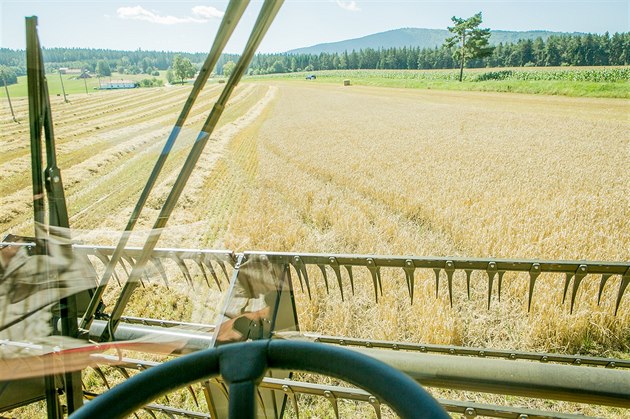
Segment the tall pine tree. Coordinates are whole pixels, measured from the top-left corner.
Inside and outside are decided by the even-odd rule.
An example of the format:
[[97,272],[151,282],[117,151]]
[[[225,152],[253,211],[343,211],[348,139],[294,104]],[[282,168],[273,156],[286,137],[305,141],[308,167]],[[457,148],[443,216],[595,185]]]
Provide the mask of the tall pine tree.
[[482,22],[482,14],[480,12],[467,19],[464,19],[453,16],[451,19],[455,25],[447,28],[454,35],[446,39],[444,44],[447,48],[451,48],[455,47],[454,56],[455,60],[459,62],[460,66],[460,74],[459,81],[463,81],[463,69],[467,60],[489,56],[494,48],[489,46],[490,28],[480,29],[479,26]]

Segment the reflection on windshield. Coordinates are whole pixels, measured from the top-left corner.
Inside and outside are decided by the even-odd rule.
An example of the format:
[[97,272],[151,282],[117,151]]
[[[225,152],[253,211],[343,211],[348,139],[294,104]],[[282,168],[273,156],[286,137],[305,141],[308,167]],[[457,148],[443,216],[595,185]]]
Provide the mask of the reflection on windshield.
[[216,332],[215,345],[243,341],[270,338],[272,333],[281,330],[297,331],[297,321],[291,295],[290,272],[287,265],[271,263],[265,255],[250,254],[245,256],[245,260],[235,271],[236,276],[233,287],[227,295],[223,313],[217,323],[221,325]]
[[[19,236],[9,235],[3,240],[5,244],[0,251],[1,258],[0,285],[0,339],[17,340],[25,340],[29,342],[38,342],[50,335],[59,333],[58,321],[60,317],[58,302],[64,298],[78,294],[95,286],[95,275],[94,270],[86,257],[74,253],[69,240],[61,229],[52,230],[36,245],[34,239]],[[15,350],[2,350],[2,356],[6,356]],[[44,237],[41,225],[38,229],[38,236]]]
[[[91,365],[121,363],[123,350],[138,351],[167,354],[179,349],[186,343],[187,337],[168,335],[138,336],[129,341],[96,344],[87,340],[87,330],[79,339],[61,335],[61,300],[75,296],[77,315],[81,316],[87,307],[98,277],[97,271],[88,257],[86,250],[73,246],[68,229],[38,226],[36,230],[36,238],[8,234],[0,241],[0,375],[3,381],[54,374],[83,369]],[[0,399],[4,398],[6,388],[1,388]],[[113,355],[107,355],[107,351],[113,351]]]

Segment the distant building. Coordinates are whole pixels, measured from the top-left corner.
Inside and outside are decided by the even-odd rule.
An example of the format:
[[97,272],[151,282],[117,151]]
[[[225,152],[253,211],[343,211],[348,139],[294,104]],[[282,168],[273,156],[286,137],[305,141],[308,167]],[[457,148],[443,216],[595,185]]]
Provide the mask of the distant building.
[[100,83],[99,88],[100,89],[107,89],[105,90],[114,89],[127,89],[134,88],[138,87],[138,83],[130,80],[120,80],[116,81],[111,81],[103,83]]
[[59,73],[64,74],[81,74],[83,71],[81,69],[62,67],[59,68]]

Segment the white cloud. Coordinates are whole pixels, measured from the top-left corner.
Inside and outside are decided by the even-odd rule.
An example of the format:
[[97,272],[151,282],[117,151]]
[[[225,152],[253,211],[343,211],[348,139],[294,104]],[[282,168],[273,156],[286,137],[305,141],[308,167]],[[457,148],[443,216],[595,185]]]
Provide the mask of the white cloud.
[[351,1],[336,0],[337,5],[342,8],[346,10],[355,12],[361,10],[358,6],[356,1],[353,0]]
[[222,18],[225,13],[211,6],[196,6],[192,8],[193,14],[209,19],[214,18]]
[[133,7],[121,7],[117,9],[117,16],[122,19],[135,20],[141,20],[159,24],[170,25],[185,23],[207,23],[209,18],[219,18],[223,16],[224,13],[212,7],[198,6],[192,8],[193,13],[198,17],[187,16],[185,17],[178,17],[170,15],[161,15],[157,12],[148,10],[140,6],[135,6]]

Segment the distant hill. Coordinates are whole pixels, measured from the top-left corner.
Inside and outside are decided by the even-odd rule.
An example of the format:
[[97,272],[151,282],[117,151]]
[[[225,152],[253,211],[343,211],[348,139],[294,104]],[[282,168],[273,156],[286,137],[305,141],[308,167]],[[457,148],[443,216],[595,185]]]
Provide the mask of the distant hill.
[[[378,33],[358,38],[336,42],[319,44],[312,46],[286,51],[291,53],[318,54],[322,52],[331,53],[341,53],[345,51],[359,50],[369,48],[373,49],[411,46],[423,48],[432,48],[442,45],[444,41],[450,34],[446,29],[401,28]],[[533,39],[540,37],[545,41],[550,35],[570,35],[567,33],[546,31],[512,31],[492,30],[490,42],[494,44],[515,42],[521,39]]]

